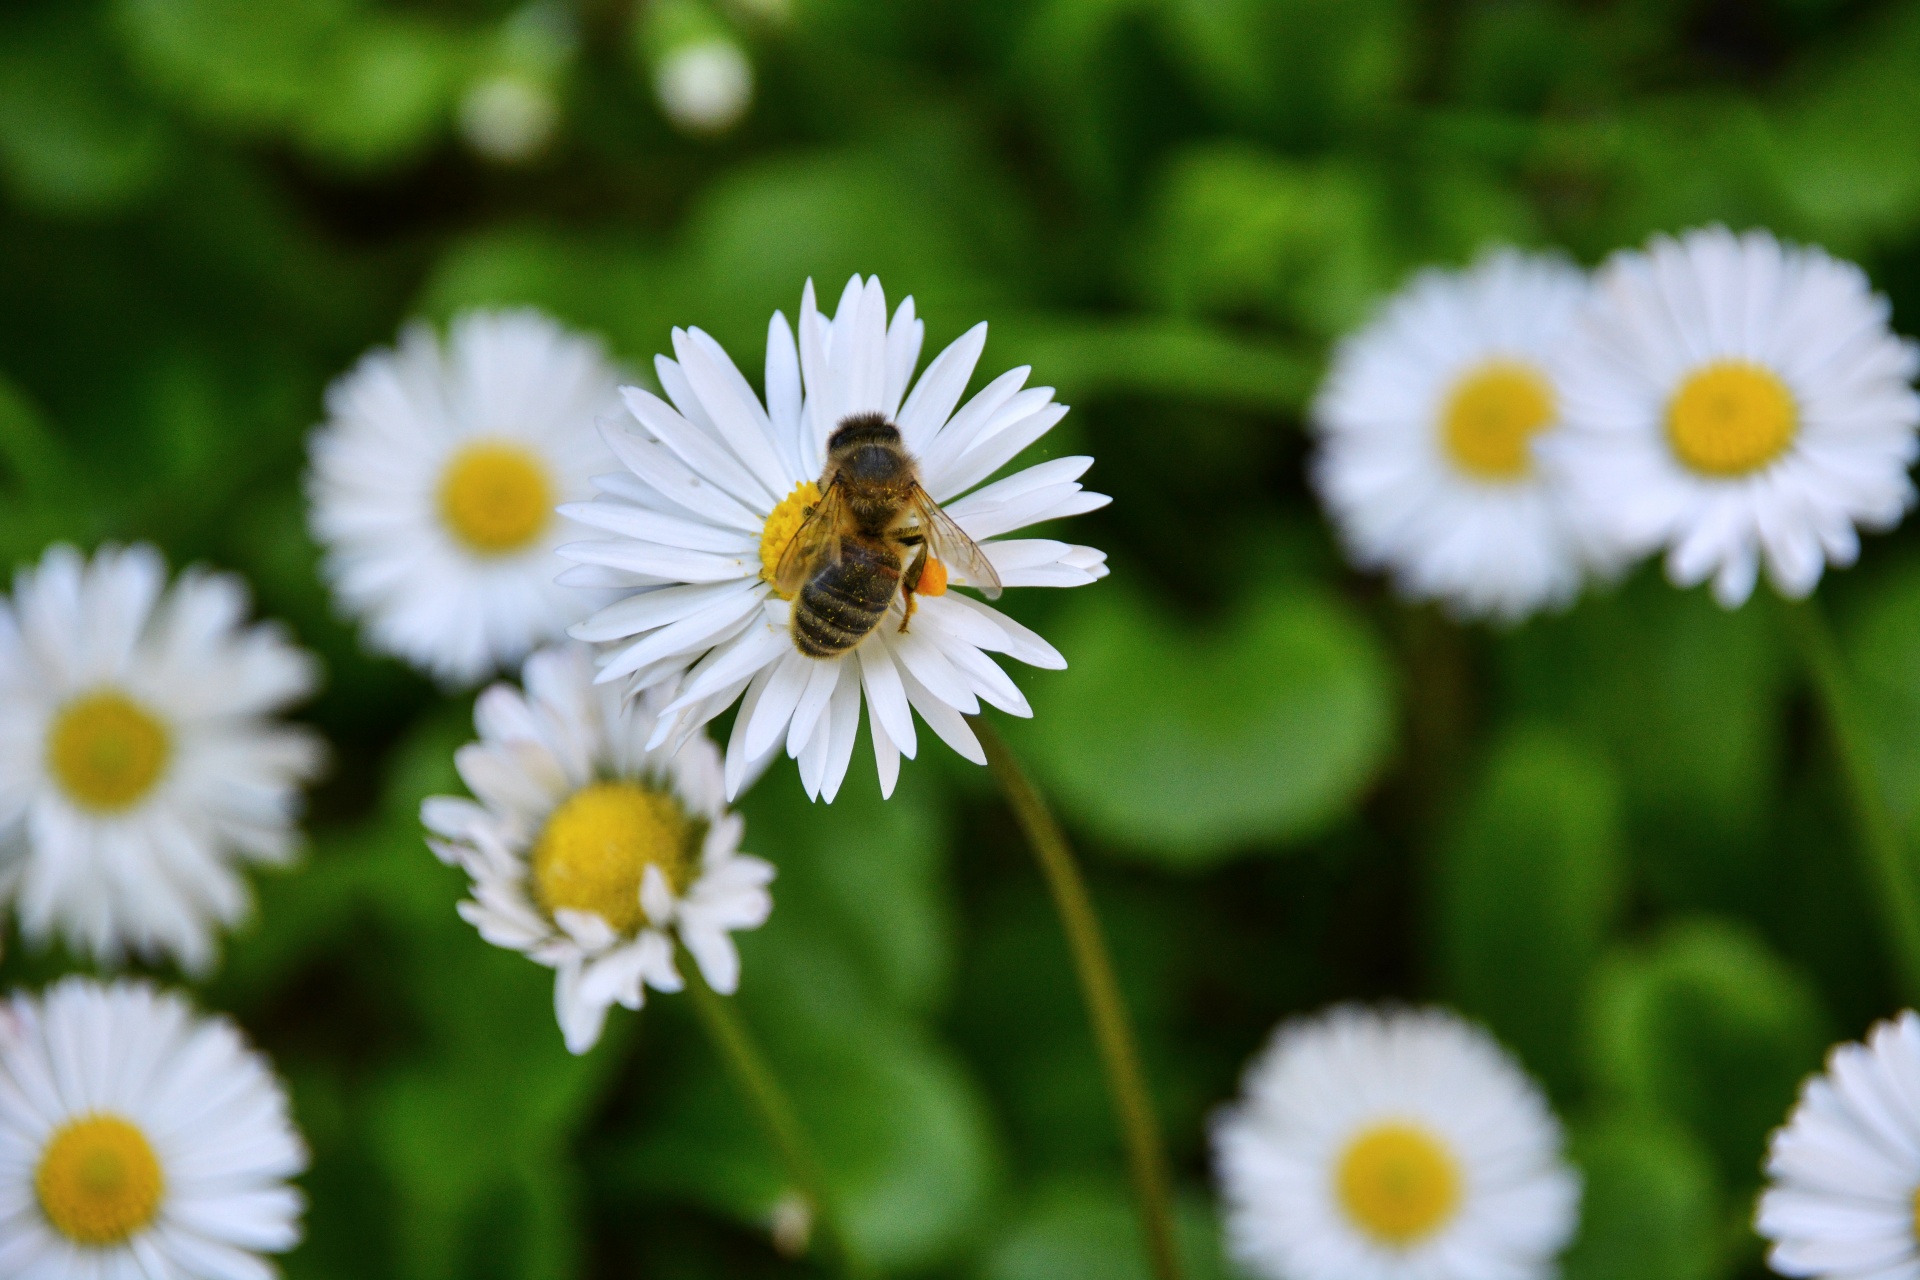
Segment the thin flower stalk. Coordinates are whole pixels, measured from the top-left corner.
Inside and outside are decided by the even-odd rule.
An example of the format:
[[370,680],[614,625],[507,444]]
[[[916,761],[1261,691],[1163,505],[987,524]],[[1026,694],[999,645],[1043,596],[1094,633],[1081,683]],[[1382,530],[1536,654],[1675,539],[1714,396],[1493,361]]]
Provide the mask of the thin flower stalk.
[[1157,1280],[1180,1280],[1182,1273],[1175,1242],[1170,1182],[1162,1137],[1147,1085],[1130,1016],[1120,992],[1109,950],[1084,880],[1058,822],[1001,737],[982,718],[969,721],[985,751],[990,770],[1001,787],[1041,867],[1065,933],[1119,1123],[1136,1196],[1146,1254]]

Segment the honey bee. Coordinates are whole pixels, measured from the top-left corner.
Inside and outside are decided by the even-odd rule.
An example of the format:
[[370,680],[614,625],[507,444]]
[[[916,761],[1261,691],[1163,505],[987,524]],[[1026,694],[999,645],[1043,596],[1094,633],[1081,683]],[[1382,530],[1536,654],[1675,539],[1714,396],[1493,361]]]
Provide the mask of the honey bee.
[[822,496],[777,560],[774,588],[793,599],[792,634],[800,653],[823,659],[849,652],[881,624],[897,593],[904,593],[904,613],[899,630],[905,632],[915,609],[915,596],[931,566],[953,566],[991,598],[998,598],[1002,585],[984,553],[934,501],[920,484],[917,464],[904,447],[898,427],[876,412],[845,417],[828,438],[826,463],[819,485]]

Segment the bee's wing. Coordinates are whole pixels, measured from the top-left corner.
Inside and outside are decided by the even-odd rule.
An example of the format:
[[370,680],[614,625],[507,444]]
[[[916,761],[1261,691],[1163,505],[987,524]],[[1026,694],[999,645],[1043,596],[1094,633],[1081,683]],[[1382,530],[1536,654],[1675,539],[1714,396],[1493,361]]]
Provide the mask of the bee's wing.
[[778,592],[790,598],[795,595],[821,564],[837,561],[839,555],[839,532],[842,526],[845,507],[844,489],[836,479],[787,544],[776,565],[773,585]]
[[990,599],[998,598],[1002,591],[1002,585],[994,568],[981,548],[944,512],[924,489],[916,485],[911,503],[923,536],[933,557],[958,570],[967,578],[968,584],[979,588]]

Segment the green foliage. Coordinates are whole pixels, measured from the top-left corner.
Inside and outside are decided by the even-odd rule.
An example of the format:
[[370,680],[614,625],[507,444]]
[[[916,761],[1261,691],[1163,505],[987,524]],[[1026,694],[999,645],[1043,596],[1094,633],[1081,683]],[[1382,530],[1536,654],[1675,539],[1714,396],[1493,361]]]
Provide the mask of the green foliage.
[[[1761,1274],[1747,1219],[1762,1148],[1827,1042],[1897,1008],[1829,750],[1768,603],[1730,613],[1645,569],[1558,615],[1501,631],[1408,612],[1343,563],[1310,491],[1306,412],[1330,345],[1421,263],[1462,261],[1489,241],[1563,245],[1581,261],[1694,221],[1767,226],[1860,257],[1909,331],[1920,306],[1920,3],[1301,0],[739,0],[697,4],[476,0],[17,0],[0,11],[0,555],[16,565],[54,541],[156,540],[172,560],[233,568],[326,664],[328,689],[305,713],[333,742],[334,774],[314,793],[304,865],[258,879],[259,910],[200,997],[235,1014],[284,1072],[315,1155],[307,1242],[286,1263],[293,1280],[731,1279],[820,1274],[768,1239],[785,1178],[679,998],[655,996],[582,1060],[562,1051],[547,970],[484,944],[454,912],[463,884],[420,841],[418,799],[448,789],[468,707],[362,648],[321,587],[301,489],[304,443],[330,380],[409,318],[532,303],[597,333],[640,382],[676,324],[708,328],[758,383],[768,316],[873,271],[928,322],[927,356],[980,319],[993,325],[981,374],[1026,364],[1074,410],[1031,458],[1088,453],[1112,507],[1048,532],[1111,552],[1112,579],[1080,592],[1010,591],[1003,605],[1061,649],[1065,671],[1015,670],[1036,718],[997,721],[1056,803],[1086,861],[1171,1138],[1195,1280],[1227,1275],[1207,1194],[1205,1120],[1274,1023],[1340,999],[1452,1000],[1489,1024],[1551,1090],[1586,1178],[1586,1226],[1565,1267],[1571,1280],[1704,1280]],[[928,736],[884,804],[864,745],[838,802],[810,806],[784,764],[746,798],[747,847],[779,865],[773,921],[746,940],[741,1010],[817,1132],[858,1244],[886,1273],[963,1280],[1140,1275],[1099,1066],[1040,880],[988,780]],[[1861,569],[1828,582],[1893,804],[1920,841],[1920,539],[1869,538]],[[731,136],[679,137],[653,102],[647,55],[693,31],[726,33],[752,56],[758,102]],[[505,74],[552,96],[553,140],[515,166],[476,153],[465,109],[475,85]],[[34,985],[71,965],[8,940],[0,980]]]
[[1597,982],[1592,1015],[1594,1066],[1603,1092],[1629,1106],[1688,1128],[1706,1145],[1725,1185],[1745,1189],[1756,1181],[1766,1133],[1784,1117],[1802,1078],[1818,1066],[1831,1032],[1811,984],[1745,929],[1723,921],[1697,920],[1677,922],[1653,943],[1613,956]]
[[1564,1274],[1571,1280],[1705,1280],[1724,1273],[1722,1211],[1712,1162],[1686,1131],[1647,1117],[1608,1118],[1575,1134],[1572,1149],[1585,1175],[1582,1231],[1565,1259]]
[[1058,624],[1059,642],[1077,663],[1078,676],[1042,698],[1033,725],[1022,737],[1062,803],[1110,841],[1177,864],[1204,864],[1251,844],[1299,837],[1325,825],[1367,783],[1389,743],[1388,676],[1364,628],[1338,603],[1313,592],[1256,595],[1226,624],[1202,634],[1161,621],[1124,585],[1077,598]]
[[1606,764],[1576,742],[1553,732],[1521,729],[1499,743],[1451,838],[1442,847],[1435,896],[1440,965],[1448,994],[1462,1010],[1487,1022],[1563,1098],[1574,1097],[1579,1081],[1578,1033],[1592,967],[1617,914],[1624,873],[1617,787]]

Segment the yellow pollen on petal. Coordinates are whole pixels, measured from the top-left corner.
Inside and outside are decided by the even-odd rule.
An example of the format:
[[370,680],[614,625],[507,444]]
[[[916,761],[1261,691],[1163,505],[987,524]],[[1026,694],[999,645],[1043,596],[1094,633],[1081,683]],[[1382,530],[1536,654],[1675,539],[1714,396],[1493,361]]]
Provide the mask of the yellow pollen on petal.
[[1483,481],[1513,481],[1526,477],[1532,470],[1531,441],[1554,420],[1556,409],[1552,386],[1538,369],[1517,361],[1497,360],[1484,363],[1457,380],[1449,394],[1442,415],[1442,438],[1449,457],[1463,471]]
[[1668,440],[1680,461],[1696,472],[1713,477],[1735,477],[1760,469],[1778,458],[1791,445],[1798,428],[1799,411],[1792,394],[1780,377],[1768,368],[1748,361],[1730,360],[1707,364],[1693,372],[1683,383],[1667,407]]
[[156,715],[130,697],[113,689],[102,689],[72,699],[56,713],[47,738],[47,761],[50,772],[67,797],[83,808],[104,813],[122,812],[141,801],[159,780],[171,756],[172,743],[167,727]]
[[550,524],[556,499],[555,486],[548,466],[525,446],[498,440],[473,443],[458,451],[447,465],[440,482],[439,503],[441,516],[450,532],[471,550],[484,555],[501,555],[521,550],[536,540]]
[[639,892],[647,867],[658,866],[677,895],[686,888],[704,826],[691,820],[674,797],[630,780],[594,782],[569,796],[553,811],[534,847],[531,863],[534,897],[548,913],[568,909],[596,914],[619,933],[631,933],[646,923]]
[[1920,1242],[1920,1189],[1915,1190],[1912,1200],[1912,1227],[1916,1242]]
[[55,1132],[42,1154],[33,1182],[40,1205],[49,1223],[75,1243],[96,1247],[120,1244],[150,1224],[157,1215],[165,1187],[163,1171],[148,1138],[134,1124],[116,1115],[94,1114],[71,1121]]
[[[781,555],[803,525],[823,495],[814,481],[803,481],[776,506],[765,522],[760,542],[761,578],[769,584],[773,583]],[[785,593],[775,592],[785,598],[790,598]]]
[[1405,1123],[1387,1123],[1365,1130],[1350,1143],[1342,1155],[1335,1175],[1338,1203],[1355,1226],[1385,1245],[1400,1247],[1411,1246],[1441,1230],[1455,1215],[1462,1197],[1462,1178],[1457,1160],[1445,1144],[1425,1128]]

